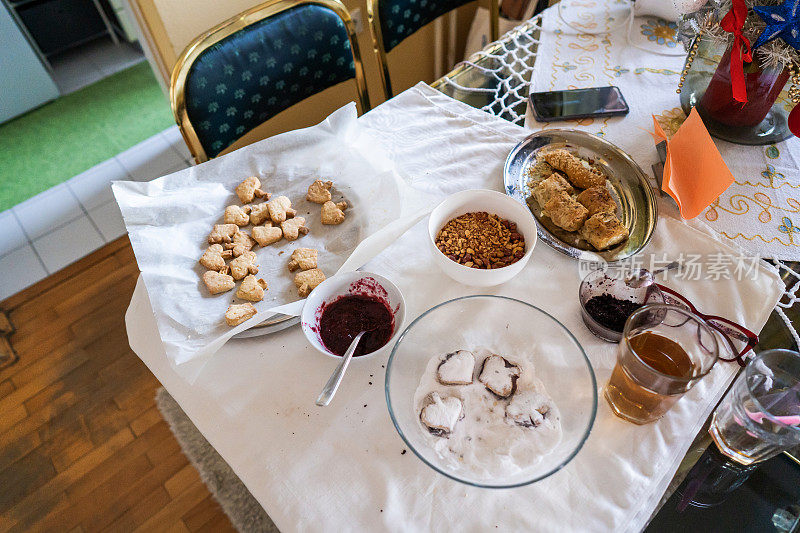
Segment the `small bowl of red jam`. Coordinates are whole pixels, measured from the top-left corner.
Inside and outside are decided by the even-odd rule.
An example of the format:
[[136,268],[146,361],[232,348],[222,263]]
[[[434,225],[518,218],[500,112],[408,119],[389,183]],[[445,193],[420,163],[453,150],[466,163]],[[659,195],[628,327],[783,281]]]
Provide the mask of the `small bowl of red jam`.
[[654,303],[664,303],[663,293],[654,282],[644,283],[633,283],[626,280],[630,271],[615,267],[592,271],[584,277],[579,290],[579,298],[584,323],[594,335],[609,342],[617,342],[621,340],[625,323],[631,314],[644,305]]
[[310,343],[321,352],[336,358],[342,357],[356,335],[362,331],[366,332],[362,337],[353,356],[358,357],[375,354],[390,343],[402,324],[405,314],[404,299],[399,289],[389,280],[376,274],[357,271],[338,275],[328,279],[314,289],[306,300],[301,316],[301,326]]

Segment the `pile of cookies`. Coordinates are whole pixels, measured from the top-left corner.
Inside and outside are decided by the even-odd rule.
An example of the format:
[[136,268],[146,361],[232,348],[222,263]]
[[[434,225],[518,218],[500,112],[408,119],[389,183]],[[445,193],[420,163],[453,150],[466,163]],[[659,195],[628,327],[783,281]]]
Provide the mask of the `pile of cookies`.
[[[257,311],[251,302],[261,301],[269,285],[263,278],[256,278],[259,268],[256,254],[252,250],[256,245],[266,247],[283,239],[294,241],[309,232],[305,218],[298,216],[289,198],[285,196],[278,196],[271,199],[271,194],[261,189],[261,181],[256,177],[248,177],[237,186],[235,192],[242,204],[226,206],[222,224],[215,224],[208,238],[209,246],[198,262],[208,270],[201,276],[210,294],[215,295],[230,291],[236,286],[236,281],[242,280],[234,296],[247,302],[242,304],[231,303],[225,314],[225,322],[232,327],[242,323],[255,315]],[[317,266],[317,250],[309,248],[300,248],[293,251],[288,266],[290,272],[297,271],[294,282],[301,297],[305,297],[325,279],[325,275]],[[330,181],[316,180],[309,186],[306,199],[321,205],[321,222],[326,225],[339,225],[345,220],[346,202],[333,203],[330,190],[334,184]],[[243,228],[252,224],[251,233],[246,233]],[[264,200],[260,203],[251,204],[256,199]]]
[[563,149],[556,149],[537,155],[555,171],[547,178],[530,184],[534,198],[544,212],[556,226],[570,232],[576,232],[597,250],[605,250],[626,240],[629,235],[627,228],[621,223],[616,214],[617,206],[606,185],[607,178],[588,162]]

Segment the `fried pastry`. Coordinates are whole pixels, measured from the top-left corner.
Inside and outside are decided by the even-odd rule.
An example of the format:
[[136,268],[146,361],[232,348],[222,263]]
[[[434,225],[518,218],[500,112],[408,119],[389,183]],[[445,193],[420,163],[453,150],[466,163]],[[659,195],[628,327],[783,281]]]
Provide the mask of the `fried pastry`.
[[568,181],[561,175],[557,173],[553,173],[547,178],[539,182],[532,187],[532,193],[539,206],[543,208],[554,195],[562,191],[566,192],[570,195],[574,193],[574,189]]
[[621,224],[619,220],[614,214],[608,213],[598,213],[587,219],[579,234],[589,242],[592,246],[598,250],[603,250],[620,243],[627,239],[629,235],[627,228]]
[[575,197],[577,201],[587,208],[590,216],[603,212],[616,214],[617,206],[606,186],[597,186],[586,189]]
[[557,149],[542,154],[542,158],[555,169],[564,172],[571,183],[575,186],[584,189],[605,184],[605,178],[600,172],[593,168],[585,161],[564,149]]
[[589,215],[588,210],[564,191],[560,191],[552,196],[548,202],[543,207],[545,214],[547,214],[554,224],[568,231],[576,231],[580,229],[582,225]]

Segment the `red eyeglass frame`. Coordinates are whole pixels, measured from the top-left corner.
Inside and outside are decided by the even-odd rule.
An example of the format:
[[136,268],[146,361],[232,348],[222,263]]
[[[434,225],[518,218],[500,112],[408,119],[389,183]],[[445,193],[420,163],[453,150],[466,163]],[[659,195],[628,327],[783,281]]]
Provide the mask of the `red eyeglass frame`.
[[[727,340],[732,352],[737,354],[734,358],[729,358],[719,357],[720,360],[728,362],[736,361],[742,367],[746,366],[746,362],[744,358],[745,354],[756,346],[759,339],[758,335],[737,323],[723,317],[712,315],[708,315],[698,311],[696,307],[685,297],[679,293],[661,284],[656,283],[656,286],[664,293],[665,303],[672,304],[679,303],[687,307],[690,311],[704,320]],[[731,338],[732,336],[738,340],[746,343],[744,349],[740,351],[736,349]],[[724,326],[716,324],[717,322],[722,323]]]

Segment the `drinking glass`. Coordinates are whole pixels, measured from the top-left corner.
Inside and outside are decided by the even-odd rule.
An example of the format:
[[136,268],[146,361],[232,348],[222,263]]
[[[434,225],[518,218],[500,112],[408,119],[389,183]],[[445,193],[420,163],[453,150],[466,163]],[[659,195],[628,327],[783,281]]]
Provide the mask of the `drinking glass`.
[[709,372],[719,357],[721,345],[717,336],[707,322],[685,308],[666,304],[648,304],[635,311],[627,320],[619,346],[617,363],[603,393],[614,413],[621,418],[637,424],[650,423],[660,418],[689,390]]
[[762,352],[750,361],[715,411],[709,432],[721,452],[740,464],[746,465],[768,459],[779,453],[800,443],[800,354],[790,350],[779,349]]

